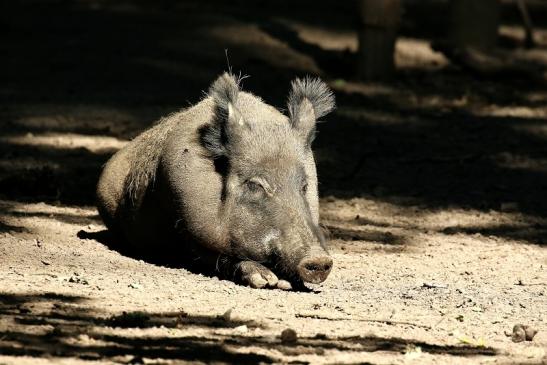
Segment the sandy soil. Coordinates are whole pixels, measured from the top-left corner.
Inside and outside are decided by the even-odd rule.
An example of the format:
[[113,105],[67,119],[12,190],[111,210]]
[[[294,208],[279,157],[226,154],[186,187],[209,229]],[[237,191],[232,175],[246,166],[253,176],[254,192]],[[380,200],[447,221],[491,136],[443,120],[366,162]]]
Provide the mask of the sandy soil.
[[[430,48],[428,40],[405,33],[397,47],[398,79],[384,84],[348,82],[348,60],[357,43],[344,18],[334,17],[330,27],[319,26],[311,15],[302,10],[283,17],[272,8],[266,17],[262,8],[227,7],[221,3],[147,4],[52,1],[5,6],[10,15],[0,22],[10,35],[1,42],[2,66],[0,124],[0,364],[175,363],[237,363],[510,364],[547,364],[547,121],[547,90],[545,77],[483,79],[461,70]],[[305,291],[256,290],[188,271],[181,267],[166,267],[125,256],[110,248],[112,242],[93,205],[94,187],[102,165],[110,155],[159,117],[198,100],[210,81],[225,67],[224,48],[230,48],[230,63],[252,75],[243,86],[281,107],[290,78],[305,73],[322,74],[335,90],[340,108],[320,127],[316,147],[320,179],[322,223],[330,233],[329,243],[336,264],[328,280]],[[540,48],[530,51],[515,49],[519,56],[547,67],[547,33],[539,31]],[[510,337],[514,324],[526,324],[539,331],[532,341],[514,343]],[[507,25],[502,34],[521,43],[522,32]],[[281,334],[287,327],[297,332],[296,342],[282,341]]]

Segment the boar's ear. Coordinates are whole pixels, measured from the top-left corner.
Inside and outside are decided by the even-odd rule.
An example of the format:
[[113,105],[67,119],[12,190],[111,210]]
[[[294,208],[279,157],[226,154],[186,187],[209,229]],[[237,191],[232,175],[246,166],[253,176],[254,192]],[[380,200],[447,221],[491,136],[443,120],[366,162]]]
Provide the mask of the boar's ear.
[[334,109],[335,105],[334,95],[327,85],[318,78],[313,78],[307,77],[303,79],[295,79],[291,84],[291,91],[287,101],[290,122],[294,129],[305,139],[307,144],[311,145],[315,135],[315,128],[316,120],[327,114]]
[[213,82],[209,89],[208,95],[212,98],[215,105],[214,114],[212,124],[206,127],[202,132],[201,139],[204,146],[212,153],[213,157],[228,156],[230,145],[237,141],[243,130],[249,127],[236,107],[239,91],[239,80],[229,73],[224,73]]

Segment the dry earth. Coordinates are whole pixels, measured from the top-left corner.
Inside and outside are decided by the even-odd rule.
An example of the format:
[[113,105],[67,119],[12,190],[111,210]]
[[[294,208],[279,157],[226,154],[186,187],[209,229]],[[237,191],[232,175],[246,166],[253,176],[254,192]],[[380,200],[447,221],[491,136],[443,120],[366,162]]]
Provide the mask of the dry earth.
[[[547,364],[547,90],[545,77],[481,79],[451,65],[442,55],[432,51],[427,40],[406,34],[397,46],[398,77],[389,84],[369,84],[346,81],[348,57],[356,45],[354,34],[336,17],[329,27],[318,26],[304,9],[282,19],[273,9],[266,18],[262,9],[227,8],[223,3],[147,4],[53,1],[5,6],[11,16],[0,23],[9,31],[1,46],[2,66],[0,121],[0,364],[185,363],[226,363],[521,364]],[[93,190],[102,164],[128,140],[159,117],[197,100],[225,63],[223,49],[229,47],[231,62],[253,76],[243,86],[280,106],[290,78],[303,73],[322,74],[336,91],[339,109],[320,126],[316,147],[321,185],[321,222],[330,232],[330,247],[336,264],[328,280],[305,291],[256,290],[175,267],[165,267],[123,255],[110,248],[112,243],[93,205]],[[529,51],[515,49],[516,56],[547,66],[547,33],[539,31],[540,48]],[[528,325],[539,331],[532,341],[514,343],[509,336],[515,323]],[[502,29],[506,38],[521,43],[521,29],[508,25]],[[296,342],[282,342],[280,333],[289,327],[298,333]]]

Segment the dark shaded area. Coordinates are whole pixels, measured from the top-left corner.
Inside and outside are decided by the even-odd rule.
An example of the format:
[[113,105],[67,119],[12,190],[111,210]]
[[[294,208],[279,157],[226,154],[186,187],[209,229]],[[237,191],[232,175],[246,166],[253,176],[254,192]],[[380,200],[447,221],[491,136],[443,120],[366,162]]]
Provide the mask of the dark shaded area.
[[[407,197],[410,204],[422,203],[427,206],[440,208],[454,206],[484,210],[498,210],[504,202],[517,202],[520,211],[545,217],[547,210],[547,202],[537,198],[547,193],[547,176],[544,161],[538,164],[537,169],[504,167],[506,158],[543,159],[547,152],[547,142],[544,137],[521,131],[518,127],[544,125],[545,121],[540,119],[497,117],[481,117],[448,113],[437,118],[423,116],[418,123],[404,123],[404,115],[416,115],[415,111],[400,109],[395,116],[402,119],[400,123],[388,125],[362,123],[338,117],[337,123],[326,123],[320,126],[320,135],[316,144],[318,151],[331,154],[328,164],[319,160],[319,168],[330,173],[322,175],[323,193],[348,198],[362,194],[388,200],[390,196]],[[342,138],[346,142],[333,148],[332,141]],[[348,164],[340,166],[344,158]],[[352,161],[343,156],[353,156]]]
[[535,225],[532,227],[516,227],[512,225],[505,224],[501,224],[491,227],[486,227],[476,226],[468,227],[470,226],[462,227],[457,226],[444,228],[442,232],[446,234],[456,234],[460,233],[467,234],[480,234],[484,236],[499,236],[511,238],[517,240],[521,240],[533,242],[543,245],[547,245],[547,227],[540,225]]
[[35,217],[41,217],[50,218],[61,222],[78,225],[89,224],[90,221],[97,221],[101,218],[97,214],[89,216],[85,216],[74,214],[61,213],[29,212],[9,211],[9,210],[4,213],[17,217],[26,217],[30,216]]
[[[3,355],[40,357],[45,356],[74,357],[90,360],[106,359],[114,357],[130,355],[136,358],[154,358],[211,361],[222,363],[234,363],[251,364],[259,362],[272,363],[271,359],[263,355],[235,353],[226,348],[223,343],[214,339],[195,337],[182,338],[162,337],[149,337],[135,338],[94,333],[92,327],[107,327],[128,328],[135,327],[146,328],[163,326],[167,328],[194,326],[209,328],[233,328],[244,324],[253,327],[253,323],[249,322],[228,321],[212,316],[190,316],[183,312],[175,313],[126,313],[119,316],[109,317],[86,305],[86,298],[53,294],[35,295],[0,294],[0,314],[5,318],[10,317],[19,325],[20,331],[12,330],[0,330],[0,351]],[[76,344],[68,340],[75,340],[82,335],[86,335],[91,340],[88,345]],[[44,329],[29,333],[30,326],[47,326],[44,334]],[[136,325],[134,321],[127,318],[141,318],[141,322]],[[52,307],[42,312],[40,306]],[[39,313],[34,313],[35,306]],[[98,343],[95,341],[108,341]]]
[[404,237],[402,237],[395,235],[390,232],[384,232],[369,230],[359,230],[350,228],[346,228],[335,226],[327,226],[330,233],[330,237],[347,241],[367,241],[378,242],[386,244],[395,245],[402,245],[406,243]]
[[357,60],[354,53],[348,49],[342,50],[338,50],[324,49],[317,45],[305,41],[300,38],[298,32],[292,29],[286,24],[282,22],[273,20],[266,20],[261,25],[261,29],[272,36],[286,42],[290,47],[299,51],[313,58],[318,65],[325,73],[331,77],[339,77],[349,79],[354,78],[355,74]]
[[[113,231],[107,229],[102,231],[89,232],[81,229],[77,234],[77,238],[96,240],[110,249],[129,257],[156,265],[174,268],[183,268],[193,273],[211,277],[216,277],[241,283],[236,264],[241,263],[241,259],[219,254],[194,243],[191,236],[185,238],[177,237],[165,243],[161,250],[154,246],[138,250],[134,249]],[[308,288],[304,282],[298,277],[287,277],[286,273],[278,271],[274,261],[266,265],[271,268],[276,275],[290,281],[292,286],[292,291],[307,293],[319,293],[320,291]]]
[[280,359],[264,355],[235,352],[234,347],[241,349],[252,347],[276,350],[286,356],[294,356],[302,354],[323,354],[325,350],[362,351],[372,352],[381,351],[404,353],[409,346],[419,346],[426,353],[459,356],[492,356],[496,354],[495,349],[484,347],[458,346],[443,346],[395,338],[385,338],[372,336],[339,338],[332,338],[322,335],[309,338],[299,338],[296,344],[282,344],[279,338],[235,335],[221,335],[210,333],[201,337],[197,336],[180,337],[175,335],[166,335],[130,337],[116,332],[105,333],[105,327],[128,328],[151,328],[155,327],[176,328],[198,327],[205,328],[234,328],[244,324],[251,328],[259,326],[251,321],[236,321],[214,316],[195,316],[183,312],[167,313],[130,312],[115,316],[108,316],[89,305],[89,301],[83,297],[68,296],[53,293],[20,295],[3,293],[0,297],[0,314],[4,320],[14,323],[9,330],[0,327],[0,351],[3,355],[41,357],[45,356],[72,357],[89,360],[108,360],[115,361],[128,356],[135,360],[145,358],[244,364],[280,362]]
[[42,146],[17,145],[0,143],[0,159],[7,161],[14,161],[21,160],[21,164],[14,163],[12,168],[0,169],[0,193],[10,199],[25,201],[57,200],[69,204],[94,204],[95,198],[94,194],[96,184],[102,167],[113,151],[108,151],[104,153],[94,153],[84,148],[73,149],[53,148]]
[[26,230],[24,227],[11,225],[0,221],[0,232],[16,232],[20,233],[22,232],[26,232]]
[[76,225],[89,225],[95,223],[100,223],[100,218],[98,214],[63,213],[48,211],[47,212],[32,210],[31,211],[21,210],[16,201],[0,201],[0,233],[5,232],[27,233],[32,231],[26,227],[10,223],[10,221],[20,218],[36,218],[47,219],[59,222]]
[[165,244],[162,250],[158,250],[157,247],[153,246],[146,250],[138,250],[131,248],[129,244],[124,243],[124,239],[111,230],[105,229],[100,231],[92,231],[80,230],[77,234],[77,238],[84,239],[94,240],[119,253],[125,256],[131,257],[137,260],[142,260],[155,265],[163,266],[173,268],[184,268],[195,274],[200,274],[212,277],[219,275],[215,270],[215,265],[198,259],[201,256],[185,245],[175,244],[184,240],[174,239],[172,244]]
[[[547,193],[547,166],[542,162],[547,153],[547,139],[538,130],[545,127],[546,119],[534,117],[480,117],[468,111],[473,105],[518,106],[540,107],[545,100],[529,98],[529,93],[547,93],[545,81],[514,78],[482,79],[452,65],[438,70],[420,69],[399,70],[396,79],[386,84],[370,84],[365,86],[386,90],[379,92],[360,92],[338,77],[352,78],[352,51],[325,49],[305,41],[288,25],[287,20],[340,32],[351,30],[354,24],[351,2],[263,2],[126,1],[116,3],[51,0],[34,1],[2,2],[0,21],[0,70],[1,135],[68,131],[89,135],[133,136],[161,116],[197,101],[217,74],[227,68],[224,49],[229,49],[230,65],[252,76],[244,81],[244,87],[275,105],[283,106],[290,79],[311,72],[305,63],[283,62],[295,53],[314,61],[335,89],[339,109],[318,126],[317,150],[321,194],[340,198],[367,197],[403,205],[410,204],[436,209],[455,207],[484,210],[498,210],[504,202],[515,202],[520,212],[540,217],[547,217],[547,200],[539,198]],[[0,196],[7,199],[27,201],[58,201],[62,203],[89,205],[94,203],[95,185],[102,166],[112,151],[93,153],[85,149],[56,149],[45,147],[19,146],[0,142]],[[434,40],[442,36],[443,2],[407,1],[401,34]],[[123,111],[131,121],[121,126],[93,120],[81,124],[71,113],[82,105]],[[224,38],[220,36],[241,25],[257,28],[263,41],[259,48],[248,40],[249,27],[239,30],[240,37]],[[533,167],[513,168],[504,156],[535,160]],[[504,5],[503,16],[505,24],[518,24],[518,13]],[[543,226],[524,236],[529,242],[542,243]],[[22,123],[24,118],[53,118],[58,124]],[[545,8],[538,6],[529,9],[538,23],[547,15]],[[448,101],[449,106],[428,103],[436,98]],[[457,107],[449,102],[466,98],[470,100]],[[512,233],[502,229],[492,233],[510,237]],[[32,163],[17,165],[23,158],[32,158]],[[396,122],[384,123],[385,115]],[[4,223],[2,231],[11,227]]]
[[8,202],[2,202],[2,204],[0,204],[0,233],[4,233],[15,232],[19,233],[28,232],[27,228],[19,225],[15,225],[9,222],[5,219],[5,215],[8,211],[12,209],[12,205]]
[[169,249],[158,250],[154,247],[143,252],[132,249],[113,231],[106,229],[99,231],[91,232],[84,230],[78,230],[77,237],[81,239],[87,239],[94,240],[104,245],[110,249],[123,255],[131,257],[138,260],[144,260],[149,263],[174,268],[184,268],[194,273],[199,273],[215,277],[214,272],[207,272],[188,252],[181,252],[182,247],[187,248],[183,246],[172,245]]
[[[401,33],[406,36],[410,36],[437,40],[442,39],[447,36],[447,25],[449,22],[449,13],[448,9],[450,0],[431,1],[415,0],[410,0],[402,2],[405,5],[401,28]],[[504,24],[511,25],[522,26],[523,22],[519,12],[515,1],[501,1],[501,17]],[[547,24],[547,10],[541,0],[539,1],[527,1],[527,5],[532,18],[537,25]],[[524,45],[522,41],[518,42],[511,38],[507,38],[502,35],[499,40],[501,44],[521,47]]]

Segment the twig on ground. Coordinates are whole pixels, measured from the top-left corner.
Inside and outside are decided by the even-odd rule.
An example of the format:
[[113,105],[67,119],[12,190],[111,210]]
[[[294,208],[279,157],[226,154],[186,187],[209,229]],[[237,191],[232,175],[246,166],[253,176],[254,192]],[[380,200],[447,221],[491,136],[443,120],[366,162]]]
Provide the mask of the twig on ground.
[[436,288],[447,289],[448,287],[448,285],[440,283],[432,283],[424,282],[422,285],[423,288],[427,288],[431,289]]
[[519,281],[519,282],[513,285],[520,286],[547,286],[547,282],[545,283],[541,282],[535,283],[524,283]]
[[324,315],[302,313],[298,313],[294,315],[298,318],[307,318],[325,320],[329,320],[333,321],[340,320],[351,321],[351,320],[363,322],[384,323],[390,325],[406,325],[428,329],[431,329],[431,326],[425,325],[404,321],[396,321],[389,319],[378,319],[357,317],[353,318],[342,317],[322,316]]
[[452,310],[448,310],[441,318],[441,319],[436,322],[432,327],[433,328],[435,328],[445,320],[448,316],[452,314]]

